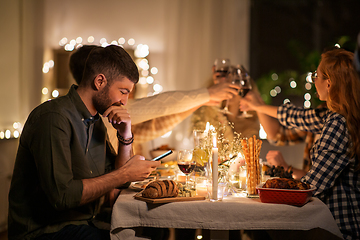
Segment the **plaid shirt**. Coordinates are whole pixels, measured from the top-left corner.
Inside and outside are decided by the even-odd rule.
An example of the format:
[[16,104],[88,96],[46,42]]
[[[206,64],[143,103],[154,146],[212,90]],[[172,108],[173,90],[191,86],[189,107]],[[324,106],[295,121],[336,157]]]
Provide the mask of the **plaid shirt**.
[[329,208],[343,235],[344,239],[360,239],[360,228],[359,224],[360,218],[360,183],[359,172],[355,172],[355,167],[358,162],[357,158],[349,158],[349,145],[351,145],[348,131],[346,125],[346,119],[342,116],[329,110],[323,111],[316,109],[305,109],[297,108],[289,103],[278,107],[278,118],[281,124],[293,128],[298,128],[302,130],[320,134],[319,138],[315,143],[311,151],[312,166],[310,171],[301,179],[316,187],[314,195],[323,201]]
[[[308,171],[309,171],[312,165],[310,157],[310,152],[314,144],[315,139],[315,135],[319,135],[312,132],[308,132],[300,130],[297,128],[288,128],[284,126],[281,125],[279,131],[276,136],[275,140],[268,139],[269,143],[273,145],[279,146],[294,145],[302,142],[306,142],[305,143],[303,158],[303,165],[302,169],[307,172]],[[325,111],[327,110],[326,105],[326,103],[321,103],[317,108],[322,110],[320,111]]]

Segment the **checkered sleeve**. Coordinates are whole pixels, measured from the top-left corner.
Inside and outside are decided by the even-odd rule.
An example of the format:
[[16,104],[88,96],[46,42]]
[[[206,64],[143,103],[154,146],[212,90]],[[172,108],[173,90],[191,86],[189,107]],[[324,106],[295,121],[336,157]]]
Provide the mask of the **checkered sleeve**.
[[[293,123],[291,127],[286,127],[282,125],[280,127],[275,139],[273,140],[269,140],[269,142],[273,145],[280,146],[289,145],[293,145],[298,143],[303,142],[308,138],[309,133],[308,131],[300,130],[296,124],[296,128],[294,124]],[[322,103],[315,109],[317,110],[311,110],[316,117],[323,118],[327,110],[326,105],[326,103]],[[283,119],[283,125],[285,121],[284,119],[289,120],[289,119],[285,112],[288,108],[290,112],[294,112],[295,111],[294,106],[290,105],[280,106],[278,113],[280,113],[280,114]],[[296,115],[300,115],[300,113],[296,113],[298,114],[294,114],[296,119]],[[309,117],[312,114],[308,114]]]
[[323,119],[326,114],[329,111],[325,109],[305,109],[297,107],[290,103],[286,103],[288,104],[281,105],[278,109],[277,113],[277,117],[281,125],[285,126],[289,128],[296,128],[302,131],[307,131],[315,133],[320,133],[323,126],[324,119]]

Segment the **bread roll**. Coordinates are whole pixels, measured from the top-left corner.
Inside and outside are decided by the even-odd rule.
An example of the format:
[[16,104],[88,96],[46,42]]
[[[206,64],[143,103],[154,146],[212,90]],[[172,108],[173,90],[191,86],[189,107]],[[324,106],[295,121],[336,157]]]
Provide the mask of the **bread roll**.
[[148,198],[158,198],[175,197],[178,195],[178,191],[179,191],[176,184],[173,180],[157,180],[149,183],[146,187],[142,193],[142,196]]

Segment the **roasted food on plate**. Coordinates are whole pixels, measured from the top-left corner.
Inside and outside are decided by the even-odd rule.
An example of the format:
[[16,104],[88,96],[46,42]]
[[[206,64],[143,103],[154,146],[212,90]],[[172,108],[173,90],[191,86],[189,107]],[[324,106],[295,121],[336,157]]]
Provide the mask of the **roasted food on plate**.
[[273,179],[268,179],[263,186],[263,188],[267,188],[286,189],[291,189],[306,190],[310,189],[310,185],[306,183],[304,183],[298,180],[285,178],[271,178]]
[[151,182],[150,182],[143,191],[142,193],[142,197],[149,198],[159,198],[174,197],[178,196],[178,192],[179,192],[176,182],[172,180],[156,180]]

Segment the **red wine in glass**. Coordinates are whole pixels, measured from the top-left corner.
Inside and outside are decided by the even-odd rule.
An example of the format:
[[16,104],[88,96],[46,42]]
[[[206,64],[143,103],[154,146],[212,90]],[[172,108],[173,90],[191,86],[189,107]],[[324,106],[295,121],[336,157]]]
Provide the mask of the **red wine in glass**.
[[177,163],[179,168],[186,176],[186,186],[189,190],[189,177],[190,173],[192,173],[196,165],[195,157],[194,159],[193,156],[193,150],[187,149],[189,150],[184,149],[186,150],[179,150],[178,154]]
[[252,89],[248,88],[242,88],[239,90],[239,94],[241,97],[245,97],[247,93]]
[[196,165],[191,163],[178,163],[178,166],[181,171],[185,174],[187,174],[191,173],[194,169]]

